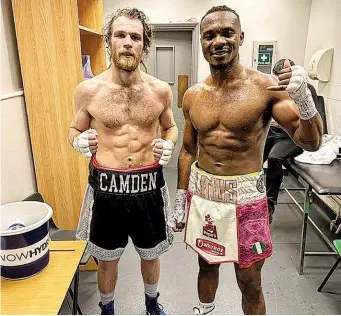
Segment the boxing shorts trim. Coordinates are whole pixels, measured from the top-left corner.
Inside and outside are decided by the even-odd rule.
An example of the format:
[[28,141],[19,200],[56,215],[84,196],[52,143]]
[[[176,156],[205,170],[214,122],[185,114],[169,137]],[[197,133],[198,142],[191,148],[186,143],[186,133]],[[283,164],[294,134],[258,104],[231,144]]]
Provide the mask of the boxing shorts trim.
[[270,233],[267,202],[263,171],[250,174],[234,176],[219,176],[210,174],[200,169],[195,162],[191,168],[187,205],[187,221],[185,233],[185,242],[204,259],[211,264],[230,262],[238,263],[240,268],[247,268],[256,262],[271,256],[273,249]]
[[99,260],[108,261],[115,260],[121,257],[128,242],[128,236],[131,238],[137,251],[143,260],[152,260],[158,258],[161,254],[169,250],[173,241],[173,232],[166,224],[170,206],[168,188],[163,177],[162,167],[158,163],[133,169],[113,169],[101,167],[94,157],[90,163],[89,174],[89,183],[86,188],[79,222],[76,234],[77,239],[88,240],[86,251]]

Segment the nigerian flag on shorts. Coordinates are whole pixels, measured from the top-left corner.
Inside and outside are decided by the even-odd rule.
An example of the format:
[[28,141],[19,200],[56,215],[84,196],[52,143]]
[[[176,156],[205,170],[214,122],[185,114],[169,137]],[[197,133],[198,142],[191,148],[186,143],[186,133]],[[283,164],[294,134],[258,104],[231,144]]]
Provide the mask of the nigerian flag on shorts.
[[252,252],[255,253],[260,254],[265,252],[266,248],[265,244],[261,242],[257,242],[253,245],[252,250]]

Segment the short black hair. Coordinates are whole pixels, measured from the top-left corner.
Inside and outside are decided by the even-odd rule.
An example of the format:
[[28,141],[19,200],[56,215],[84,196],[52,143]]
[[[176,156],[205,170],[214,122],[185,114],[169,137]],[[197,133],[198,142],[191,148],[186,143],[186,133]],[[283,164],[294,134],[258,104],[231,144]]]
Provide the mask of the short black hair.
[[[274,65],[273,69],[273,73],[277,75],[277,74],[281,73],[280,72],[284,67],[284,63],[286,59],[281,59]],[[294,66],[295,64],[292,60],[288,59],[289,62],[291,66]]]
[[208,10],[202,18],[200,24],[200,26],[202,22],[207,15],[211,14],[211,13],[224,11],[233,13],[237,18],[240,25],[240,18],[237,12],[229,7],[225,6],[227,5],[224,5],[220,6],[214,6],[209,10]]

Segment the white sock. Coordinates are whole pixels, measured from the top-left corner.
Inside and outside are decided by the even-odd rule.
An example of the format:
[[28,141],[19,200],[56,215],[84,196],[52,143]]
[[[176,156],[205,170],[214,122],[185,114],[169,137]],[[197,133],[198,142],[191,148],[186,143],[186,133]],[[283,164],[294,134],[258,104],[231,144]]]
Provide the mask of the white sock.
[[111,291],[113,292],[105,293],[100,293],[101,301],[103,305],[107,305],[109,303],[114,300],[114,294],[115,290]]
[[158,283],[152,284],[148,284],[144,283],[145,291],[145,292],[148,296],[153,298],[157,297],[158,291]]
[[207,314],[213,310],[215,306],[214,301],[210,303],[203,303],[199,301],[199,304],[200,314]]

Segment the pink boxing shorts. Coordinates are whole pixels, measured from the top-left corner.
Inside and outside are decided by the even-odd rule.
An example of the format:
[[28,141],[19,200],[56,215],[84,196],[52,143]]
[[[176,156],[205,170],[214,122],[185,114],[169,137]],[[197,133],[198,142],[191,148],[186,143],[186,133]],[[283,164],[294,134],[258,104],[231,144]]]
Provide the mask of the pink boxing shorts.
[[234,176],[218,176],[210,174],[202,170],[194,163],[191,168],[190,181],[188,189],[187,220],[185,235],[185,242],[204,259],[211,264],[230,262],[238,263],[240,268],[247,268],[256,262],[271,256],[273,249],[270,233],[269,218],[263,171],[250,174]]

